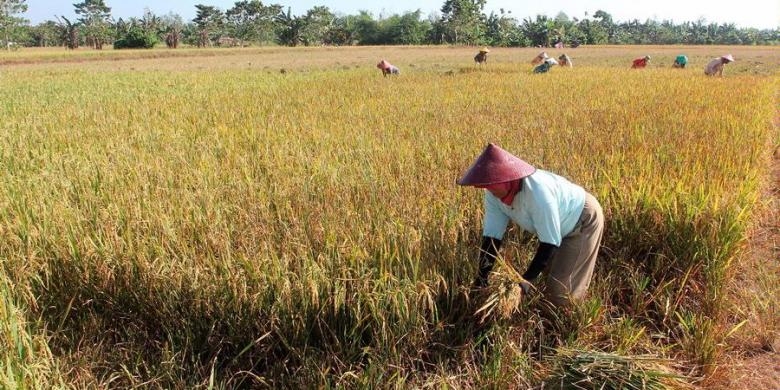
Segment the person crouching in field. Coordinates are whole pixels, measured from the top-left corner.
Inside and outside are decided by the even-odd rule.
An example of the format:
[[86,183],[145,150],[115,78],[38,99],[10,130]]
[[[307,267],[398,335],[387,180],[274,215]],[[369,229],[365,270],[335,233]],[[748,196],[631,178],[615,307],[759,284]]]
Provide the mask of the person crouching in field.
[[704,71],[706,75],[711,76],[717,76],[722,77],[722,75],[725,64],[735,61],[731,54],[727,54],[718,58],[713,59],[705,66]]
[[553,58],[546,58],[541,64],[537,66],[533,69],[533,73],[545,73],[549,71],[552,67],[554,65],[558,64],[558,62]]
[[389,74],[398,75],[400,74],[400,70],[395,66],[383,59],[377,64],[377,68],[379,68],[382,72],[383,76],[385,76],[385,77]]
[[572,301],[583,299],[590,284],[603,233],[605,219],[599,202],[582,188],[563,177],[534,167],[528,163],[491,142],[457,182],[460,186],[470,186],[484,190],[483,199],[484,209],[481,244],[478,259],[479,265],[478,274],[471,288],[477,290],[486,286],[510,221],[538,238],[538,248],[519,284],[525,294],[535,289],[533,282],[541,273],[545,274],[545,295],[553,304],[565,306]]
[[559,56],[558,61],[559,65],[565,67],[573,67],[573,64],[571,60],[568,55],[564,54],[563,54]]
[[678,55],[675,59],[674,63],[673,64],[673,68],[684,68],[687,64],[688,60],[687,56],[683,55]]
[[546,52],[542,51],[544,52],[539,53],[531,62],[532,65],[536,65],[540,64],[549,58]]
[[633,60],[631,68],[636,69],[645,68],[649,62],[651,57],[646,55],[645,57],[639,58]]
[[487,62],[487,54],[489,53],[489,49],[487,47],[483,47],[485,48],[480,49],[478,53],[475,55],[474,60],[477,65],[486,64]]

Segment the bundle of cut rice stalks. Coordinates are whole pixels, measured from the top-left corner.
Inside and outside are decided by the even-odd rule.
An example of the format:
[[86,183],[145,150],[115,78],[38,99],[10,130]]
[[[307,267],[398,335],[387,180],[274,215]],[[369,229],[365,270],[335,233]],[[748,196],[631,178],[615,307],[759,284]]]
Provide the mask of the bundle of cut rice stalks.
[[679,389],[692,389],[693,387],[689,382],[690,378],[677,374],[663,364],[669,361],[651,356],[622,356],[613,354],[591,351],[581,351],[566,349],[558,349],[557,354],[553,356],[553,370],[544,387],[565,389],[644,390]]
[[483,288],[480,292],[476,301],[479,307],[474,314],[480,324],[493,321],[509,319],[517,310],[523,298],[523,292],[517,281],[507,279],[494,282],[489,287]]
[[508,319],[517,309],[523,297],[523,291],[517,283],[502,283],[496,287],[482,293],[486,295],[484,302],[474,314],[479,320],[480,324],[493,320],[504,319]]

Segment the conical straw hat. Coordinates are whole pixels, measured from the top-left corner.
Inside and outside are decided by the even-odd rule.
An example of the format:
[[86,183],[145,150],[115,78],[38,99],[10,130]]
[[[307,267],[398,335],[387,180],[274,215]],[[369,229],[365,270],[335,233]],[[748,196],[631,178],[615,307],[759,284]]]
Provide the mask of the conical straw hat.
[[493,143],[489,143],[483,152],[465,173],[456,183],[460,185],[465,186],[487,185],[505,182],[523,178],[528,176],[535,172],[536,168],[519,158],[506,151]]

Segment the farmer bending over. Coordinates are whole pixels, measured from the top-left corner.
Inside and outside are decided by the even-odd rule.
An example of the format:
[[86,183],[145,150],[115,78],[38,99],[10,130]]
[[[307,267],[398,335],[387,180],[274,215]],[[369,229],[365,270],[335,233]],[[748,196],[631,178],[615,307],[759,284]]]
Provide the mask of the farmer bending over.
[[673,68],[684,68],[687,64],[688,60],[687,56],[683,55],[678,55],[675,59],[674,63],[673,64]]
[[558,62],[560,66],[569,67],[573,67],[573,64],[569,56],[565,54],[561,54],[558,59]]
[[647,54],[645,57],[639,58],[633,60],[631,68],[633,69],[644,68],[646,67],[649,62],[651,57]]
[[591,280],[604,228],[604,216],[599,202],[581,187],[556,174],[535,168],[528,163],[495,145],[490,143],[464,175],[456,182],[460,185],[484,189],[484,213],[478,275],[473,283],[473,288],[477,289],[486,286],[509,222],[513,222],[524,230],[537,236],[539,244],[536,253],[522,277],[520,286],[525,294],[535,287],[532,283],[540,273],[545,272],[545,294],[550,301],[558,305],[566,305],[572,300],[578,300],[584,297]]
[[489,49],[486,47],[484,47],[475,55],[474,60],[476,64],[486,64],[487,62],[487,54],[489,53]]
[[377,68],[379,68],[382,72],[383,76],[385,76],[385,77],[389,74],[398,75],[400,74],[400,70],[395,66],[383,59],[377,64]]
[[533,69],[533,73],[545,73],[551,69],[553,65],[555,65],[559,63],[553,58],[546,58],[543,63],[537,66]]
[[718,58],[712,59],[705,67],[705,74],[709,76],[717,76],[722,77],[723,70],[725,65],[731,62],[734,62],[734,58],[731,54],[727,54]]

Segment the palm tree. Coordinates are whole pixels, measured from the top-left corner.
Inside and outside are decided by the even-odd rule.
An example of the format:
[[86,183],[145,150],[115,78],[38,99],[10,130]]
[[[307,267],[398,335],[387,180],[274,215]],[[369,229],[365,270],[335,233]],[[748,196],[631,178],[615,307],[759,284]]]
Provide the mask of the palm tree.
[[70,20],[63,16],[60,17],[64,20],[64,23],[57,18],[59,23],[60,33],[60,37],[63,42],[68,49],[77,49],[79,45],[78,23],[72,23]]

